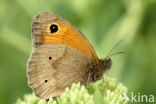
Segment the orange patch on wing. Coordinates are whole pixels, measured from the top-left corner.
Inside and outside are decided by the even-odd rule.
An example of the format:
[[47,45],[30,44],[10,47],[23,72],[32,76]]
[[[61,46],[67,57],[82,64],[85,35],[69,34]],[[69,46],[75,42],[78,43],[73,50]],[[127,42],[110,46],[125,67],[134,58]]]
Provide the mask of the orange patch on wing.
[[[83,35],[76,29],[67,23],[63,23],[60,21],[55,21],[55,24],[57,24],[59,29],[58,32],[54,33],[50,33],[50,32],[43,33],[43,44],[54,43],[60,43],[65,44],[74,48],[80,51],[90,57],[95,59],[96,61],[97,62],[98,62],[98,58],[93,48],[85,37],[83,37]],[[49,31],[49,28],[46,30]]]

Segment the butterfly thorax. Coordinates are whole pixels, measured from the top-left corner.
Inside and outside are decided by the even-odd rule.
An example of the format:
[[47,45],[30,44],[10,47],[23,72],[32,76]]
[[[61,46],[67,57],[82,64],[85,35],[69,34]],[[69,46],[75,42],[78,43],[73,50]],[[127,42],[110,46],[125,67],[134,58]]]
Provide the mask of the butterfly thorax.
[[102,60],[101,59],[97,61],[99,62],[97,64],[93,64],[89,66],[89,70],[90,68],[89,72],[90,76],[90,80],[91,82],[94,81],[98,80],[102,78],[103,74],[105,71],[105,70],[110,69],[112,62],[110,58]]

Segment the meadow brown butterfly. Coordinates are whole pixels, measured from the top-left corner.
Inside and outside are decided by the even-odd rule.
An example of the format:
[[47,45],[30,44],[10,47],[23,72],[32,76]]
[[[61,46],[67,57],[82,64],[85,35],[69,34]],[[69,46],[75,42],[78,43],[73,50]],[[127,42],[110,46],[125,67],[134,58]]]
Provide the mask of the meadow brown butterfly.
[[36,96],[37,96],[43,99],[47,99],[61,95],[64,91],[66,87],[69,87],[74,83],[80,82],[81,84],[86,85],[90,82],[95,81],[102,78],[102,76],[105,70],[110,68],[111,64],[111,59],[108,57],[103,60],[98,59],[98,58],[93,48],[89,42],[82,33],[67,21],[58,16],[55,15],[47,12],[41,12],[33,19],[32,26],[32,46],[33,44],[32,52],[31,56],[28,62],[27,74],[28,76],[29,84],[32,88]]

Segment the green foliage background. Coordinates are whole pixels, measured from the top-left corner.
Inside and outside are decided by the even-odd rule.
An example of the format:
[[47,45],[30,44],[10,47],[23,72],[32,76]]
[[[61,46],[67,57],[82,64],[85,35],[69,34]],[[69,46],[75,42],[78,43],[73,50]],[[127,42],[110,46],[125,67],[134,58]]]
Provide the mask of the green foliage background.
[[156,0],[0,0],[0,83],[0,104],[9,104],[15,102],[18,97],[22,98],[23,94],[27,93],[31,93],[33,91],[27,86],[26,68],[26,64],[30,54],[31,50],[31,22],[34,16],[41,11],[48,11],[58,15],[66,19],[81,30],[91,43],[95,49],[99,58],[104,58],[109,51],[118,40],[124,39],[125,41],[117,48],[113,51],[115,52],[123,50],[127,53],[125,54],[112,57],[113,65],[111,69],[106,73],[107,75],[117,79],[121,82],[128,87],[129,93],[133,92],[137,94],[138,92],[149,95],[151,94],[156,96],[156,54]]

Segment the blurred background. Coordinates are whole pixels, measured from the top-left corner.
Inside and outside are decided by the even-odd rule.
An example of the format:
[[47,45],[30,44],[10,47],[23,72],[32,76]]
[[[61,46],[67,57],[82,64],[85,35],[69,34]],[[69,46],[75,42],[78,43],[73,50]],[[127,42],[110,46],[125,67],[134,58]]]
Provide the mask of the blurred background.
[[107,71],[106,75],[117,79],[124,84],[128,89],[129,95],[130,97],[131,92],[144,94],[148,95],[152,95],[156,96],[156,32],[156,0],[67,0],[4,0],[0,0],[0,83],[0,104],[10,104],[15,102],[17,98],[22,98],[24,94],[32,93],[32,89],[28,86],[27,81],[26,73],[27,61],[30,55],[31,51],[31,23],[34,16],[41,11],[47,11],[58,15],[62,17],[70,22],[74,25],[81,30],[91,43],[96,51],[99,58],[104,58],[110,50],[119,40],[124,39],[124,42],[114,49],[112,53],[120,51],[125,51],[126,53],[121,55],[117,55],[112,57],[113,63],[111,70]]

